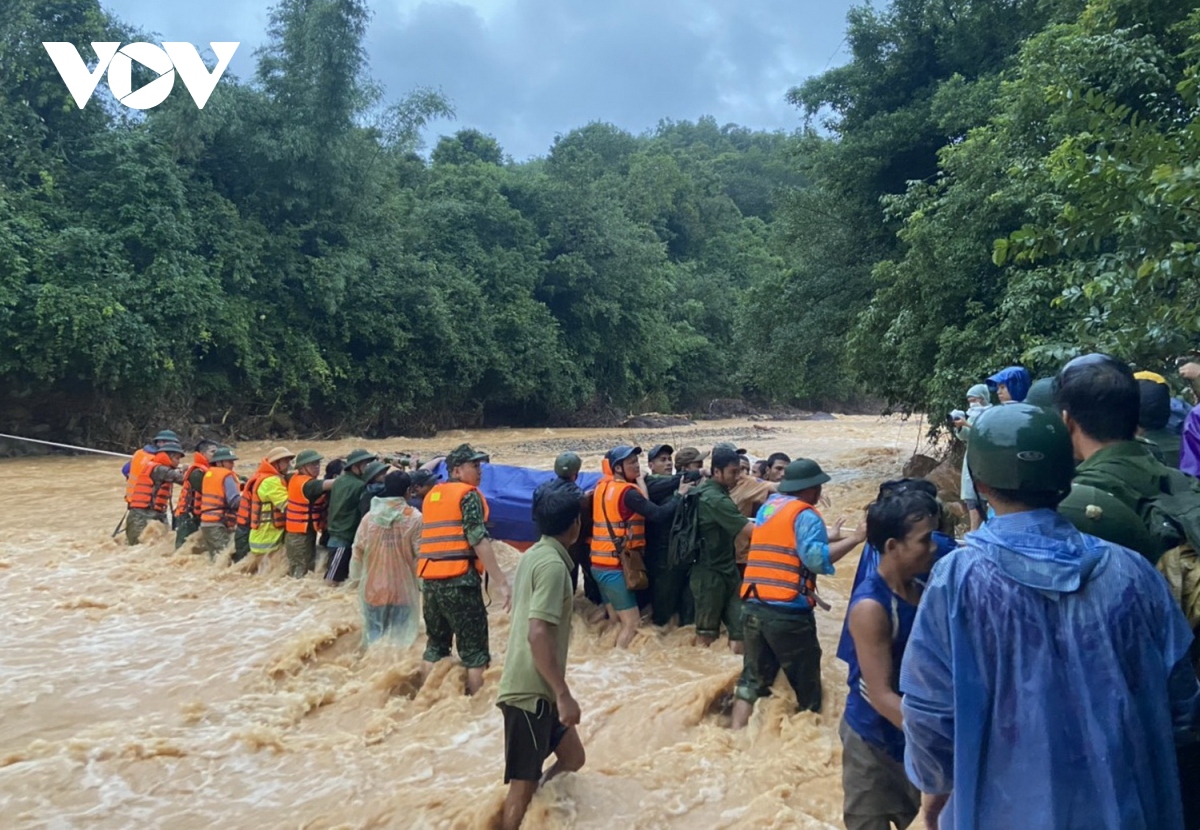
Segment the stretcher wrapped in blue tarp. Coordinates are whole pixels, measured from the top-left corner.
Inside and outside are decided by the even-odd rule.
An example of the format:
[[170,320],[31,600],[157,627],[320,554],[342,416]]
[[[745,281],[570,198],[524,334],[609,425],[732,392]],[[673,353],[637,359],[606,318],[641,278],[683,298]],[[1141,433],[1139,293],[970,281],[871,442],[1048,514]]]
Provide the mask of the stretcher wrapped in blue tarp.
[[[482,466],[482,480],[479,488],[488,502],[489,510],[488,528],[492,537],[523,549],[538,540],[539,536],[532,519],[532,495],[539,485],[556,477],[554,472],[521,467],[487,463]],[[577,483],[584,491],[593,490],[602,478],[601,474],[580,472]],[[448,472],[443,461],[435,470],[441,481],[448,481]]]

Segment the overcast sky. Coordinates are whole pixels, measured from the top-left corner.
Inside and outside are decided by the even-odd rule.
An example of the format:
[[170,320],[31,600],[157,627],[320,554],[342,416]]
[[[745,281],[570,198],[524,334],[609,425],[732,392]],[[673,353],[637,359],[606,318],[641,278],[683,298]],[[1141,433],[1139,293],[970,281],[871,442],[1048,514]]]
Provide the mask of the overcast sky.
[[[545,153],[556,135],[594,120],[607,121],[638,134],[664,118],[693,120],[704,115],[754,128],[791,130],[800,124],[799,112],[785,102],[784,93],[806,77],[845,61],[845,14],[853,0],[441,0],[373,0],[368,46],[372,73],[395,99],[417,86],[439,87],[451,100],[458,118],[432,126],[429,139],[469,126],[497,136],[506,152],[518,159]],[[230,70],[245,78],[253,74],[253,51],[264,41],[269,3],[240,0],[101,0],[103,6],[127,22],[164,39],[206,44],[217,39],[242,42]]]

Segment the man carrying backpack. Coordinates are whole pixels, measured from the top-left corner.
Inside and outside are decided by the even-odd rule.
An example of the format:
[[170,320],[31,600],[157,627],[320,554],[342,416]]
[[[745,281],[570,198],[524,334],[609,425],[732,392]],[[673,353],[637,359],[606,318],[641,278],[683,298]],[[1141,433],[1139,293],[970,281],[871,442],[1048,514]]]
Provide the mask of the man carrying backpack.
[[1156,460],[1136,438],[1139,420],[1141,397],[1137,380],[1127,365],[1107,355],[1089,354],[1068,362],[1059,373],[1055,385],[1056,406],[1069,431],[1078,464],[1074,480],[1075,485],[1089,485],[1114,496],[1138,515],[1160,548],[1150,561],[1157,562],[1160,555],[1192,539],[1192,548],[1200,541],[1200,487],[1196,481]]

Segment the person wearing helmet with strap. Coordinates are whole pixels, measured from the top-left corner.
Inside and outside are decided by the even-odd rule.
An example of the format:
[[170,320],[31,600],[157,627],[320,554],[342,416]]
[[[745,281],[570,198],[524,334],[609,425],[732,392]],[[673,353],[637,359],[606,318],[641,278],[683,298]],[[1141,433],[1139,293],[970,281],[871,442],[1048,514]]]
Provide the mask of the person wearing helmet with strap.
[[[645,551],[645,524],[647,520],[669,521],[674,512],[675,504],[657,505],[647,498],[645,479],[640,467],[641,447],[622,445],[609,450],[605,457],[612,476],[601,480],[593,494],[592,521],[593,534],[590,549],[591,572],[599,585],[610,619],[620,622],[616,645],[621,648],[628,647],[636,635],[641,616],[634,591],[627,585],[617,547],[632,551]],[[681,484],[681,492],[690,485]]]
[[176,536],[174,548],[179,549],[183,545],[187,538],[200,529],[200,520],[203,477],[209,468],[212,456],[220,445],[209,439],[201,439],[197,444],[193,460],[185,472],[183,484],[175,511]]
[[362,520],[361,499],[366,490],[365,472],[369,464],[376,461],[376,455],[364,449],[355,449],[347,456],[343,470],[336,478],[329,494],[328,524],[330,557],[325,579],[332,584],[341,584],[348,577],[354,537]]
[[579,500],[583,512],[582,529],[578,537],[568,550],[575,564],[572,570],[572,584],[577,587],[582,572],[586,599],[599,606],[604,604],[598,585],[591,574],[589,564],[589,540],[592,534],[591,511],[591,496],[576,484],[583,463],[578,453],[567,451],[558,455],[554,463],[555,477],[538,485],[534,492],[532,500],[533,513],[537,514],[538,503],[552,493],[561,492],[569,493]]
[[285,545],[289,566],[289,575],[295,578],[301,578],[315,569],[317,537],[325,527],[328,502],[328,493],[333,487],[334,479],[318,479],[322,457],[317,451],[309,449],[300,452],[295,459],[295,472],[288,481],[288,497],[285,520]]
[[213,453],[209,468],[204,475],[201,487],[201,513],[200,518],[201,530],[210,560],[214,561],[232,541],[232,534],[241,500],[240,484],[233,468],[238,456],[228,447],[220,447]]
[[138,477],[144,464],[158,453],[161,447],[167,444],[182,444],[175,431],[169,430],[161,430],[154,438],[143,447],[136,450],[131,459],[122,466],[122,473],[126,480],[126,488],[125,499],[127,504],[131,499]]
[[920,788],[927,825],[935,827],[944,809],[943,826],[995,828],[1023,825],[1036,815],[1057,827],[1183,827],[1175,754],[1176,740],[1192,741],[1200,690],[1187,653],[1193,636],[1165,581],[1142,555],[1081,532],[1054,510],[1071,488],[1073,457],[1071,437],[1061,418],[1038,407],[1020,403],[992,409],[979,417],[966,455],[975,484],[996,515],[934,566],[921,600],[899,675],[908,778]]
[[183,448],[178,443],[164,443],[155,455],[141,465],[129,502],[129,515],[126,526],[127,541],[131,545],[138,544],[142,533],[150,522],[160,522],[166,525],[168,508],[173,485],[183,482],[183,472],[177,467],[184,454]]
[[450,656],[452,644],[457,644],[459,657],[467,671],[466,692],[471,696],[481,689],[490,658],[487,610],[481,592],[483,573],[489,576],[488,591],[497,599],[505,612],[509,612],[510,592],[507,577],[498,565],[487,529],[488,504],[478,487],[482,479],[481,464],[489,460],[488,455],[463,443],[445,458],[450,480],[435,486],[425,498],[421,512],[423,517],[417,575],[423,580],[424,607],[427,641],[424,660],[431,665]]
[[260,568],[265,557],[283,547],[286,524],[286,509],[288,498],[286,477],[295,454],[281,446],[270,451],[260,466],[256,476],[257,482],[250,494],[250,552],[257,557],[254,570]]
[[739,590],[743,605],[744,654],[742,675],[736,687],[732,726],[735,730],[746,726],[757,699],[767,696],[780,670],[793,687],[800,710],[820,712],[822,705],[820,662],[822,652],[817,637],[814,610],[819,605],[828,609],[816,592],[816,576],[834,574],[834,565],[867,538],[865,520],[851,536],[842,536],[843,521],[838,521],[831,539],[818,509],[823,487],[831,479],[815,460],[799,458],[789,464],[775,494],[760,510],[753,525],[746,570]]

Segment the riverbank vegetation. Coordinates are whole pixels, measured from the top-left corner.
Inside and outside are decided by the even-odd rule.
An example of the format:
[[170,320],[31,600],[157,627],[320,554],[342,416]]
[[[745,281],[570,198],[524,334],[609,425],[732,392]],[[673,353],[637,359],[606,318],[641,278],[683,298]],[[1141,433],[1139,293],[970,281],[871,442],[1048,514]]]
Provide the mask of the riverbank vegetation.
[[179,90],[154,110],[136,114],[98,96],[78,110],[40,43],[141,39],[92,0],[19,1],[0,26],[0,424],[11,430],[46,422],[54,434],[111,434],[184,418],[256,432],[408,431],[455,425],[583,422],[611,411],[700,409],[714,397],[835,406],[869,394],[902,411],[940,411],[955,403],[972,378],[1012,361],[1045,372],[1078,348],[1104,348],[1152,367],[1198,343],[1200,131],[1196,118],[1199,15],[1184,0],[896,0],[884,9],[855,8],[848,17],[848,63],[802,82],[790,94],[799,127],[793,134],[759,132],[713,121],[667,122],[640,136],[597,122],[558,137],[543,157],[513,161],[493,137],[468,128],[423,147],[422,128],[454,107],[433,89],[389,96],[372,81],[363,44],[370,11],[363,0],[281,0],[252,78],[224,77],[202,112]]

